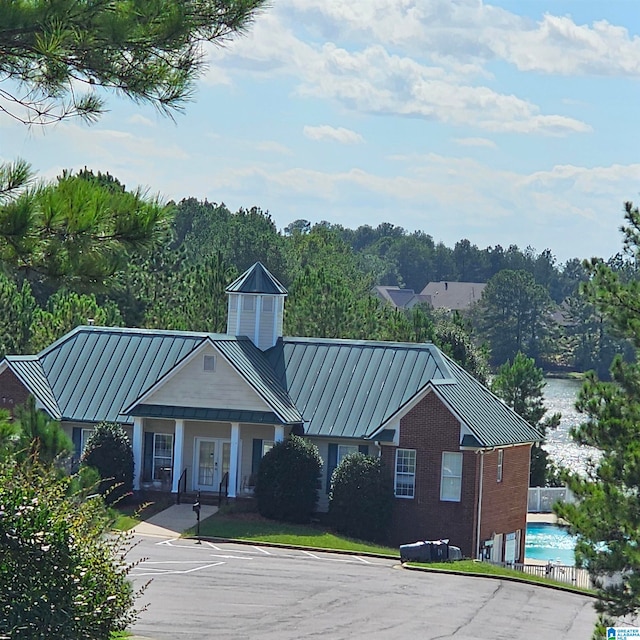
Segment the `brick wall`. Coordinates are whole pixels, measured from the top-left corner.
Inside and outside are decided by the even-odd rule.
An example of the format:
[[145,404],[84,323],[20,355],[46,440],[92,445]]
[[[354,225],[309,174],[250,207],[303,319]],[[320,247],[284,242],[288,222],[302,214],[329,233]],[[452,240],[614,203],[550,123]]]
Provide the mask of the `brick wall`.
[[[460,547],[465,555],[471,556],[474,548],[474,521],[477,474],[477,455],[472,452],[463,452],[462,493],[460,502],[445,502],[440,500],[442,451],[459,452],[460,430],[459,423],[434,393],[430,393],[401,420],[399,448],[416,449],[416,478],[415,495],[413,499],[396,498],[394,506],[394,523],[390,541],[395,545],[423,540],[448,538],[452,544]],[[395,469],[395,447],[384,446],[382,453],[385,464],[391,470]]]
[[27,389],[17,377],[10,369],[6,369],[0,376],[0,408],[6,409],[13,413],[15,407],[20,405],[27,401],[29,394]]
[[486,452],[484,456],[483,491],[480,541],[490,539],[494,533],[510,533],[522,529],[520,558],[524,558],[524,549],[526,526],[527,503],[529,480],[530,445],[522,445],[503,449],[503,475],[502,482],[497,482],[498,462],[498,451]]

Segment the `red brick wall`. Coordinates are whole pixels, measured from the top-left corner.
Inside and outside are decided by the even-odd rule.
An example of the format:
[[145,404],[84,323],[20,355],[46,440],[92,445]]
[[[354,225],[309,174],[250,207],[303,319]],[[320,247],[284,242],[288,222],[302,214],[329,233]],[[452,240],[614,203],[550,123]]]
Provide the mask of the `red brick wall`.
[[481,522],[481,542],[490,539],[494,533],[509,533],[522,530],[521,541],[520,558],[524,558],[524,546],[526,527],[527,504],[529,480],[530,445],[522,445],[503,449],[503,482],[497,483],[498,451],[484,453],[483,492]]
[[[474,521],[477,474],[477,455],[472,452],[463,452],[462,493],[460,502],[444,502],[440,500],[440,487],[442,460],[442,451],[459,452],[460,428],[459,423],[434,393],[430,393],[401,420],[399,448],[416,449],[416,478],[415,495],[414,499],[396,498],[394,506],[394,519],[391,542],[396,545],[423,540],[448,538],[451,544],[460,547],[464,555],[471,556],[474,548]],[[386,467],[394,472],[396,447],[385,446],[382,453]]]
[[0,408],[7,409],[13,413],[15,407],[21,405],[27,400],[29,393],[27,389],[17,377],[10,369],[6,369],[0,376]]

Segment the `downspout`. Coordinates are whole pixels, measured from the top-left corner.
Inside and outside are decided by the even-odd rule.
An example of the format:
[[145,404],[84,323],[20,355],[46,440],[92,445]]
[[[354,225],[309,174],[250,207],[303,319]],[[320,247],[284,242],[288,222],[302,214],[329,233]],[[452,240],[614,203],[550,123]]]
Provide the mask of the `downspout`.
[[483,483],[484,452],[484,450],[480,450],[480,470],[479,489],[477,513],[477,530],[476,534],[477,538],[476,543],[476,560],[480,560],[480,541],[481,525],[482,505]]

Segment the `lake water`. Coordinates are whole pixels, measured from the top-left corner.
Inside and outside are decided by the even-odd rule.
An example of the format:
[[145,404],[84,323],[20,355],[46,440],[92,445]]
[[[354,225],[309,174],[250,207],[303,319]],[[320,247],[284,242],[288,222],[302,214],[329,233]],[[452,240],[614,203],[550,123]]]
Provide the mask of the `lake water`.
[[557,412],[563,414],[558,429],[547,431],[547,438],[544,447],[548,452],[551,458],[557,465],[565,467],[576,472],[585,471],[590,456],[597,456],[597,452],[590,448],[581,446],[572,441],[570,434],[570,429],[578,425],[584,420],[584,416],[575,409],[575,403],[582,383],[576,380],[547,378],[544,391],[545,405],[548,410],[547,416]]

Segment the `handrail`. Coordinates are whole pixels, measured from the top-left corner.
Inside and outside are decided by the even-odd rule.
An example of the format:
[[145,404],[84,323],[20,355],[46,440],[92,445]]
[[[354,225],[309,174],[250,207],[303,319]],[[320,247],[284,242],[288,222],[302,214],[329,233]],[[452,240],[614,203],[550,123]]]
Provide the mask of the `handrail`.
[[[179,479],[178,483],[176,503],[178,506],[181,502],[181,493],[186,493],[187,469],[186,467],[182,473]],[[185,486],[181,492],[181,487],[182,483]]]
[[222,501],[223,489],[224,484],[224,490],[225,504],[228,504],[228,494],[229,474],[227,471],[223,476],[223,477],[219,485],[218,500],[218,506],[221,506]]

